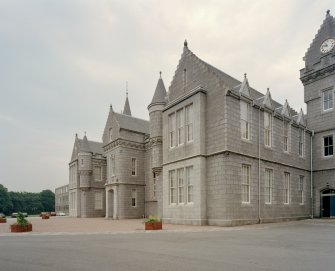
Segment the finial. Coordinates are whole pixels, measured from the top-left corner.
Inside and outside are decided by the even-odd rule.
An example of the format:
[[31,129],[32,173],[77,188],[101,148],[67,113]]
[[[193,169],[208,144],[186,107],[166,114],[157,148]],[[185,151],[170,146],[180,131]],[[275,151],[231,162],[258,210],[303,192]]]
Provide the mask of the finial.
[[128,98],[128,81],[126,81],[126,95]]
[[267,89],[268,93],[269,91],[269,86]]
[[326,13],[326,16],[329,16],[330,14],[330,10],[328,9]]
[[244,73],[244,77],[246,80],[247,74],[247,73]]
[[78,134],[76,132],[75,137],[78,138]]
[[160,71],[159,74],[160,74],[160,78],[162,78],[161,75],[162,75],[162,71]]
[[188,45],[186,38],[184,42],[184,47],[187,47]]
[[84,132],[85,134],[86,137],[86,131]]

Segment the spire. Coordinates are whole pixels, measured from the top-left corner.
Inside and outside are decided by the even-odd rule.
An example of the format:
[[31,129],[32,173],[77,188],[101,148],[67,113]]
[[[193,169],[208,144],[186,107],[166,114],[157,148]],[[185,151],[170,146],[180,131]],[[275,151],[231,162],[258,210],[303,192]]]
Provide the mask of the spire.
[[162,72],[160,72],[160,76],[158,81],[154,95],[150,104],[149,107],[152,105],[157,104],[165,104],[166,90],[164,84],[164,83],[161,76]]
[[248,97],[250,97],[249,83],[248,82],[247,75],[248,74],[244,73],[244,79],[239,90],[239,93],[244,95]]
[[80,152],[91,152],[90,148],[89,147],[87,136],[86,137],[86,133],[85,131],[85,135],[80,145]]
[[126,82],[126,99],[123,111],[123,114],[131,116],[131,112],[128,98],[128,82]]

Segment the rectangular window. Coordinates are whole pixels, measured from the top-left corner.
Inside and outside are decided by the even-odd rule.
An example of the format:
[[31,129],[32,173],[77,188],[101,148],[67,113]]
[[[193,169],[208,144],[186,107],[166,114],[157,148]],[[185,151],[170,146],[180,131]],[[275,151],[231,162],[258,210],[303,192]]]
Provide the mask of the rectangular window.
[[177,173],[178,187],[178,203],[184,203],[184,170],[182,167],[181,169],[177,169]]
[[283,150],[284,152],[288,152],[289,150],[289,124],[288,122],[284,120],[283,123]]
[[152,199],[155,200],[156,198],[156,192],[157,194],[156,188],[157,190],[156,185],[156,173],[153,173],[153,177],[152,190]]
[[172,170],[170,171],[169,172],[169,190],[170,204],[175,204],[177,203],[176,186],[175,172],[176,171]]
[[325,157],[330,156],[334,155],[333,154],[334,147],[333,140],[333,135],[329,135],[331,136],[325,136],[323,139],[324,143],[323,141],[324,149],[324,155]]
[[101,192],[95,192],[95,210],[102,210],[103,208],[103,193]]
[[242,203],[250,203],[250,182],[251,166],[249,165],[242,165]]
[[304,176],[299,176],[299,202],[300,204],[304,204]]
[[132,189],[131,194],[131,205],[132,207],[136,207],[137,205],[137,191],[136,189]]
[[131,158],[131,174],[132,176],[136,176],[137,166],[137,162],[136,158]]
[[304,155],[304,138],[305,132],[304,134],[304,129],[300,129],[299,127],[299,156],[303,157]]
[[250,116],[250,104],[242,101],[240,103],[240,109],[241,127],[241,135],[243,139],[245,139],[249,140],[250,138],[250,120],[249,122]]
[[168,116],[170,117],[168,117],[169,121],[168,123],[169,129],[169,142],[170,148],[174,147],[175,145],[175,125],[176,127],[175,113],[174,113]]
[[84,159],[81,159],[81,167],[84,167]]
[[333,90],[328,90],[323,92],[323,108],[324,112],[326,110],[332,109],[333,107],[334,97],[333,99],[334,94],[333,96]]
[[271,204],[272,202],[272,194],[273,170],[271,169],[265,169],[265,203],[267,204]]
[[284,204],[289,204],[290,190],[290,173],[286,172],[284,174]]
[[184,123],[185,125],[184,118],[184,110],[182,109],[180,110],[178,110],[176,114],[177,120],[177,139],[178,145],[182,145],[184,142]]
[[186,136],[186,141],[189,142],[193,140],[193,106],[192,104],[185,107],[185,116],[186,122],[185,120]]
[[95,182],[99,182],[102,181],[102,167],[100,166],[94,166],[93,169],[93,174]]
[[271,147],[272,142],[272,117],[270,113],[266,112],[264,112],[264,142],[265,146],[270,147]]
[[186,167],[185,172],[185,176],[187,187],[187,203],[193,203],[194,199],[193,198],[193,191],[192,176],[192,172],[193,168],[191,165],[190,167]]

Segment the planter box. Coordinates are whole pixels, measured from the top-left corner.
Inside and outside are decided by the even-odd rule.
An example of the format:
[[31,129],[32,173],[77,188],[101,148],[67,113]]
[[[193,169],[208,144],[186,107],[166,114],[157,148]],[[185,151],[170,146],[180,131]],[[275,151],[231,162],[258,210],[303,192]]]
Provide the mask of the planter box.
[[159,222],[145,222],[145,230],[162,230],[162,223],[161,221]]
[[7,221],[7,219],[5,218],[0,218],[0,223],[6,223]]
[[23,226],[16,224],[12,224],[11,226],[10,224],[11,232],[28,232],[32,231],[32,224],[28,224],[27,226]]
[[51,217],[48,215],[44,215],[44,214],[40,217],[43,219],[49,219]]

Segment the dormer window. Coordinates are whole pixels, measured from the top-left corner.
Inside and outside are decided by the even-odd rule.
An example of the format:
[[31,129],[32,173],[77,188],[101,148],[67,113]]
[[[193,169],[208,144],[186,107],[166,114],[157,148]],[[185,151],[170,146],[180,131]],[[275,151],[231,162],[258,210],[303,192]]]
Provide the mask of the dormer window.
[[333,109],[334,105],[334,100],[333,102],[334,98],[333,91],[332,89],[330,90],[328,90],[324,91],[322,97],[323,95],[323,109],[324,111],[328,110]]

